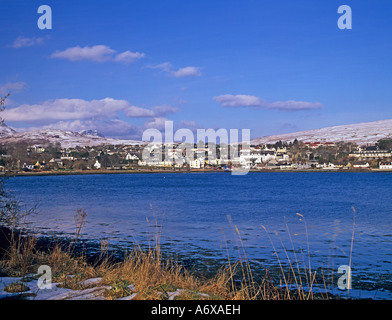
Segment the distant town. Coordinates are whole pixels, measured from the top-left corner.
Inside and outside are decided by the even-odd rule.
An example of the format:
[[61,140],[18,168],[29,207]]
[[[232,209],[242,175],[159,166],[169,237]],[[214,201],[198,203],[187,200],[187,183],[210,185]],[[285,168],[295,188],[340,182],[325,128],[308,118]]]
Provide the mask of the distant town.
[[[185,150],[179,148],[180,144],[174,144],[170,150],[172,153],[167,161],[167,146],[160,146],[159,151],[163,155],[152,161],[143,160],[143,150],[156,154],[157,150],[146,144],[134,145],[104,145],[89,147],[62,148],[60,144],[30,145],[23,143],[0,145],[0,174],[14,174],[75,173],[126,172],[177,171],[229,171],[234,168],[246,164],[250,166],[251,171],[280,170],[298,171],[351,170],[392,170],[392,139],[379,140],[375,145],[358,145],[354,143],[310,142],[303,142],[296,140],[290,143],[279,141],[274,144],[256,145],[251,145],[247,148],[239,147],[233,155],[223,152],[223,148],[230,149],[230,147],[206,143],[202,146],[196,144],[191,146],[194,157],[188,160],[174,161],[179,154],[184,155]],[[222,157],[224,153],[229,156]]]

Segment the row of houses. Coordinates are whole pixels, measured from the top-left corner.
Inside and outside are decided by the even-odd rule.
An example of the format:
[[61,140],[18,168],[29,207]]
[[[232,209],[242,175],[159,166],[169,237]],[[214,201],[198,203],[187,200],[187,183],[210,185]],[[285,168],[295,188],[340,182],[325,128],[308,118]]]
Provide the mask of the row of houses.
[[[324,169],[347,169],[351,168],[358,169],[365,169],[370,168],[370,163],[367,161],[356,161],[352,162],[349,162],[345,164],[341,163],[336,164],[332,163],[317,164],[315,168]],[[392,162],[388,162],[380,161],[379,164],[378,168],[382,170],[392,170]]]
[[[378,161],[381,170],[392,169],[389,161],[392,156],[391,150],[380,150],[375,146],[356,147],[344,156],[345,161],[337,160],[338,148],[334,143],[326,142],[303,143],[301,149],[292,150],[291,146],[279,145],[252,145],[245,148],[241,146],[231,154],[230,146],[221,146],[212,144],[202,147],[196,144],[190,144],[191,158],[185,158],[185,152],[177,145],[172,146],[162,145],[149,145],[118,146],[79,147],[64,149],[59,149],[54,153],[50,153],[51,148],[47,146],[37,145],[27,148],[28,157],[20,161],[23,165],[18,164],[16,168],[26,170],[63,168],[74,168],[72,164],[81,163],[83,167],[89,169],[118,168],[123,169],[135,166],[174,167],[188,167],[194,169],[199,169],[212,167],[237,166],[249,166],[253,168],[307,169],[312,168],[324,169],[367,168],[371,166],[374,168]],[[336,147],[328,158],[323,152],[327,149],[313,150],[322,147]],[[147,160],[144,156],[149,153],[161,156]],[[12,156],[3,154],[0,158],[9,161]],[[323,159],[329,159],[328,163],[318,163]],[[49,154],[55,156],[49,159]]]
[[388,158],[392,157],[392,153],[391,150],[381,150],[374,146],[363,147],[357,147],[357,149],[353,151],[349,154],[349,157],[368,160],[371,159],[381,159]]
[[311,149],[316,149],[324,146],[327,147],[335,147],[336,145],[335,143],[331,142],[305,142],[305,146]]
[[[256,147],[243,148],[239,151],[233,152],[235,154],[230,154],[229,150],[220,148],[214,149],[196,147],[198,148],[190,148],[190,158],[185,157],[183,150],[174,148],[167,150],[161,150],[161,146],[156,146],[148,146],[147,154],[155,154],[156,156],[149,159],[138,160],[138,166],[179,167],[188,166],[191,168],[198,169],[206,167],[224,166],[229,164],[233,166],[240,166],[249,165],[253,166],[261,164],[266,164],[272,161],[283,162],[287,162],[291,160],[286,148],[270,148],[272,149]],[[127,155],[127,159],[135,160],[138,157],[134,156],[129,159]],[[160,156],[159,152],[162,152],[161,157]]]
[[392,162],[380,162],[379,167],[379,169],[384,170],[392,170]]
[[57,159],[53,158],[47,163],[44,161],[37,161],[34,163],[23,163],[22,168],[23,169],[27,170],[42,169],[53,168],[57,167],[61,167],[63,166],[63,162],[61,159]]

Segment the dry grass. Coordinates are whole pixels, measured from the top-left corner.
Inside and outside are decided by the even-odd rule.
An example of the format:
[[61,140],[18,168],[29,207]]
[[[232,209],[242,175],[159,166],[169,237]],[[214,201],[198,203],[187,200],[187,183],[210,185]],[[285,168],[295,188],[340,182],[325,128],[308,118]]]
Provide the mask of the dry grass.
[[[33,247],[27,246],[30,251],[24,250],[25,246],[14,248],[10,251],[6,260],[1,261],[0,266],[3,273],[13,276],[24,276],[30,273],[35,273],[40,265],[48,265],[52,268],[53,282],[62,282],[62,286],[75,290],[82,289],[80,282],[87,279],[98,277],[102,277],[101,284],[113,286],[106,294],[106,299],[115,299],[127,296],[134,292],[138,293],[135,299],[152,300],[168,299],[168,293],[181,289],[188,290],[177,297],[186,299],[195,298],[205,299],[207,297],[196,293],[203,293],[215,299],[247,299],[251,297],[248,289],[244,286],[233,291],[230,285],[233,275],[226,269],[220,270],[214,278],[206,279],[191,273],[174,261],[164,260],[159,256],[160,251],[153,249],[146,251],[135,248],[124,261],[115,263],[110,261],[109,257],[103,259],[98,263],[88,264],[84,256],[78,257],[70,254],[67,249],[63,249],[59,244],[47,252],[35,251]],[[134,285],[134,290],[130,289],[130,285]],[[25,268],[27,260],[29,264]]]
[[22,282],[15,282],[8,285],[8,286],[4,288],[4,292],[5,291],[9,293],[14,293],[25,292],[31,290]]
[[[168,293],[180,289],[184,289],[175,299],[188,300],[218,299],[231,300],[308,300],[315,299],[314,288],[327,290],[325,278],[323,273],[319,284],[316,280],[316,271],[312,270],[306,221],[303,215],[297,214],[304,225],[308,246],[307,255],[301,250],[297,255],[287,223],[285,222],[291,245],[294,258],[290,258],[286,249],[280,239],[288,268],[284,266],[282,258],[278,255],[275,245],[265,227],[260,228],[266,232],[277,259],[277,264],[281,273],[279,283],[274,282],[267,269],[263,279],[256,281],[251,264],[247,258],[239,229],[233,225],[241,250],[239,260],[233,263],[228,255],[227,264],[216,272],[215,276],[208,278],[190,272],[175,261],[162,258],[159,238],[156,234],[154,245],[145,250],[137,246],[120,262],[114,262],[108,253],[108,243],[101,242],[101,254],[94,263],[88,263],[86,257],[75,255],[75,246],[79,238],[86,216],[85,211],[79,209],[75,217],[75,237],[68,247],[57,245],[45,252],[36,250],[36,239],[32,236],[20,237],[10,243],[10,248],[4,260],[0,261],[0,271],[8,275],[24,277],[28,274],[35,273],[40,265],[48,265],[52,268],[53,282],[62,282],[62,286],[71,289],[81,289],[81,281],[92,278],[98,277],[102,278],[101,284],[113,287],[104,294],[107,299],[116,299],[137,293],[135,299],[152,300],[161,300],[168,299]],[[318,299],[329,299],[328,293],[316,295]],[[228,254],[227,242],[226,249]]]

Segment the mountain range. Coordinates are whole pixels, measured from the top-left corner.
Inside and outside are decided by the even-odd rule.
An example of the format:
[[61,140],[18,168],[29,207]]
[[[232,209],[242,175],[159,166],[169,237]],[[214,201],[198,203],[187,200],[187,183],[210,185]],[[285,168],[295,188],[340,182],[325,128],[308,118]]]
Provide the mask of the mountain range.
[[[274,143],[278,141],[289,142],[295,139],[305,142],[337,142],[342,141],[360,144],[375,144],[379,139],[392,138],[392,119],[371,122],[336,126],[277,135],[261,137],[251,140],[251,144],[261,144]],[[64,147],[68,148],[78,146],[96,146],[101,144],[114,145],[126,145],[143,144],[143,142],[135,140],[125,140],[121,139],[107,138],[95,130],[84,130],[80,132],[76,132],[53,129],[44,129],[19,132],[9,127],[5,123],[0,123],[0,144],[23,142],[31,144],[59,143]]]
[[392,119],[388,120],[385,120],[347,125],[342,125],[323,128],[296,132],[284,134],[262,137],[251,140],[251,144],[261,144],[274,143],[278,141],[287,142],[294,141],[296,138],[298,141],[309,142],[334,142],[334,143],[342,141],[347,142],[351,142],[359,144],[375,144],[379,139],[392,138]]
[[126,140],[110,138],[106,138],[95,130],[84,130],[80,132],[76,132],[53,129],[44,129],[19,132],[9,127],[3,123],[4,124],[0,124],[0,144],[24,142],[33,145],[33,144],[60,143],[63,148],[72,148],[78,146],[95,146],[103,144],[110,145],[129,145],[142,144],[142,141],[132,140]]

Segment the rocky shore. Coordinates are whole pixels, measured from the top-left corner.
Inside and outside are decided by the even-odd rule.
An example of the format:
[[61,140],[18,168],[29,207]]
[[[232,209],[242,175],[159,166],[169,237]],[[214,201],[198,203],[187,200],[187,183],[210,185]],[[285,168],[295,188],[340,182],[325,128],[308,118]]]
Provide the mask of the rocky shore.
[[[49,284],[50,288],[40,289],[37,277],[35,274],[28,274],[24,278],[18,277],[0,277],[0,300],[18,299],[29,300],[106,300],[111,296],[106,294],[115,289],[115,287],[108,285],[103,285],[102,283],[103,277],[92,278],[79,282],[80,290],[75,290],[64,287],[64,283],[61,282]],[[162,299],[167,300],[175,300],[187,293],[188,293],[195,297],[199,296],[200,299],[205,299],[211,297],[207,294],[184,289],[177,289],[174,291],[158,291],[157,294],[162,296]],[[136,299],[138,295],[137,290],[134,284],[127,285],[130,294],[126,296],[109,300],[131,300]],[[17,292],[7,292],[7,289],[14,284],[22,284],[24,289],[23,291]],[[72,278],[76,275],[69,275],[68,278]]]

